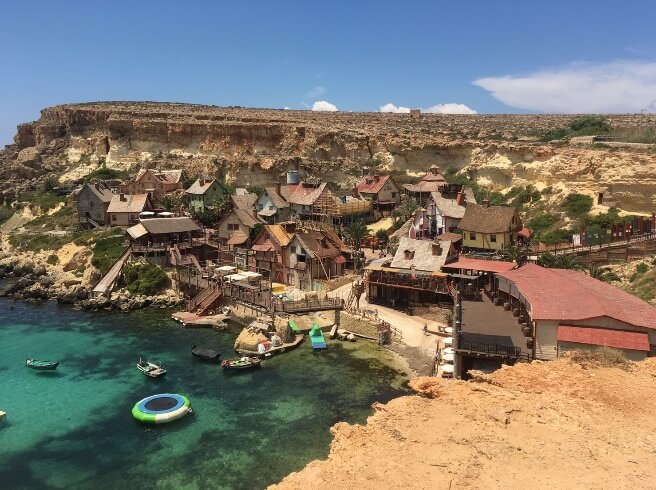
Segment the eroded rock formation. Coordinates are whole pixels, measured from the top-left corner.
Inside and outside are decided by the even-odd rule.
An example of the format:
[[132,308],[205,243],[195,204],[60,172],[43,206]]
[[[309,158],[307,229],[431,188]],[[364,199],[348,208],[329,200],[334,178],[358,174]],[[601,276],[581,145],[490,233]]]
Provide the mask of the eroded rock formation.
[[[346,113],[230,108],[184,104],[104,102],[57,106],[43,110],[39,121],[18,126],[15,142],[0,153],[0,176],[10,181],[0,185],[0,194],[8,195],[25,186],[34,186],[54,171],[61,180],[75,180],[104,164],[109,168],[133,170],[145,164],[164,167],[183,167],[190,173],[215,173],[244,184],[261,185],[280,178],[288,168],[295,168],[348,187],[364,165],[375,165],[384,170],[419,176],[432,163],[466,172],[481,182],[498,188],[533,183],[539,188],[549,186],[596,195],[604,187],[625,210],[646,212],[654,208],[656,155],[646,146],[607,148],[547,145],[539,142],[535,135],[550,129],[566,126],[573,116],[533,115],[423,115],[416,119],[406,114]],[[656,115],[618,115],[607,117],[615,128],[656,126]]]

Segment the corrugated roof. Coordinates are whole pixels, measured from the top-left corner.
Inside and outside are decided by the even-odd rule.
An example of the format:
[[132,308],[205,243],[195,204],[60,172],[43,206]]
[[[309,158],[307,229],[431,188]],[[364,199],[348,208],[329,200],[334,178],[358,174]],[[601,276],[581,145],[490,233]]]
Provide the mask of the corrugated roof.
[[317,186],[308,184],[303,182],[299,184],[289,184],[285,186],[281,186],[281,195],[289,203],[301,205],[312,205],[321,195],[326,186],[325,182],[321,183]]
[[462,219],[465,213],[466,205],[460,205],[457,203],[457,199],[451,199],[442,197],[439,192],[432,192],[431,195],[433,201],[443,216],[449,217],[457,219]]
[[296,238],[300,241],[303,247],[311,257],[323,258],[328,257],[334,257],[342,254],[341,253],[328,238],[326,238],[322,232],[314,230],[308,230],[294,233]]
[[144,226],[140,223],[131,227],[126,230],[129,235],[134,239],[137,239],[148,234],[148,232]]
[[415,193],[429,193],[438,191],[442,185],[443,185],[447,182],[437,181],[430,182],[428,181],[422,181],[417,184],[406,184],[403,186],[408,192]]
[[456,242],[460,241],[462,239],[462,235],[456,233],[450,232],[445,232],[435,238],[438,240]]
[[383,187],[390,177],[389,175],[378,176],[376,175],[369,174],[362,177],[362,178],[356,185],[358,192],[363,193],[377,194]]
[[482,233],[506,233],[510,231],[519,231],[522,227],[521,222],[518,218],[516,225],[512,226],[512,219],[516,211],[514,207],[508,206],[487,206],[471,204],[466,207],[464,215],[458,226],[461,230]]
[[172,218],[163,218],[143,219],[140,223],[147,231],[148,233],[155,234],[178,233],[197,231],[202,230],[191,218],[185,217],[174,217]]
[[650,350],[649,338],[647,333],[623,331],[602,328],[573,326],[558,326],[557,340],[560,341],[622,349],[637,350],[649,352]]
[[253,193],[246,193],[248,194],[236,195],[232,195],[231,199],[235,208],[250,211],[254,209],[255,203],[257,200],[257,195]]
[[198,195],[202,195],[210,189],[215,182],[221,186],[221,183],[215,179],[204,180],[204,182],[201,186],[201,179],[197,179],[185,192],[187,194]]
[[90,190],[98,199],[105,203],[109,203],[114,195],[107,185],[101,182],[92,182],[86,184],[80,191],[80,192],[86,188]]
[[526,264],[520,268],[498,274],[514,284],[531,305],[531,317],[535,320],[555,320],[559,321],[580,320],[601,317],[609,317],[628,324],[645,328],[656,329],[656,308],[634,296],[608,284],[593,278],[583,272],[561,269],[547,269],[534,264]]
[[[281,194],[279,194],[276,187],[266,187],[265,189],[266,193],[270,196],[272,202],[276,208],[283,208],[289,206],[287,202]],[[281,188],[282,190],[282,185]]]
[[[110,213],[141,213],[146,207],[148,199],[148,194],[135,194],[131,195],[127,194],[113,194],[107,212]],[[123,200],[121,200],[121,195],[123,195]]]
[[423,182],[438,182],[441,184],[447,183],[446,179],[439,172],[439,167],[433,163],[430,168],[431,170],[424,175],[421,180]]
[[248,239],[248,235],[247,235],[240,231],[236,231],[231,234],[227,242],[227,244],[232,245],[236,245],[245,243]]
[[250,228],[254,227],[258,223],[262,221],[254,217],[252,211],[248,211],[244,209],[234,209],[233,211],[241,223]]
[[460,257],[455,261],[445,265],[444,268],[453,269],[473,270],[496,273],[506,272],[514,268],[516,264],[512,262],[489,260],[475,259]]
[[435,272],[439,271],[445,263],[450,251],[451,246],[451,242],[445,241],[440,241],[441,250],[439,255],[433,255],[433,246],[435,242],[428,240],[414,240],[406,236],[401,238],[396,252],[390,266],[391,268],[408,269],[412,269],[420,271],[426,271]]
[[268,231],[271,237],[280,244],[281,248],[287,246],[293,237],[293,235],[288,233],[283,226],[275,224],[273,225],[265,225],[265,230]]

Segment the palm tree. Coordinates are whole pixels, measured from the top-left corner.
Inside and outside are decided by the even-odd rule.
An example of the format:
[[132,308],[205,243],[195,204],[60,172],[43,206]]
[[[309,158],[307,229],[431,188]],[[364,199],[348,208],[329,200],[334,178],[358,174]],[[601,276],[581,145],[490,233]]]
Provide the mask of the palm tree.
[[364,222],[360,221],[356,221],[349,225],[345,230],[347,234],[353,242],[355,250],[359,250],[361,247],[361,242],[364,238],[368,236],[370,232]]
[[526,260],[528,256],[526,248],[516,245],[511,245],[501,251],[501,255],[506,259],[516,263],[519,265],[523,264]]
[[606,267],[602,267],[596,264],[590,264],[586,272],[587,272],[590,277],[606,282],[618,281],[620,280],[620,276],[608,268]]
[[563,269],[578,270],[583,269],[583,264],[578,261],[576,257],[568,255],[560,255],[562,256],[557,256],[554,265],[551,267]]

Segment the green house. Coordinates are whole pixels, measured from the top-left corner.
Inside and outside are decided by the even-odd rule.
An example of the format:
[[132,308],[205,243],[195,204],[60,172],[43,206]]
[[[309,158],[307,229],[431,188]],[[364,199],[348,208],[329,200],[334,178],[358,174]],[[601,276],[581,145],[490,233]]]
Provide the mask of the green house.
[[212,179],[198,178],[185,192],[189,209],[193,212],[203,212],[208,207],[213,206],[215,201],[219,198],[226,195],[226,191],[222,183],[216,179]]

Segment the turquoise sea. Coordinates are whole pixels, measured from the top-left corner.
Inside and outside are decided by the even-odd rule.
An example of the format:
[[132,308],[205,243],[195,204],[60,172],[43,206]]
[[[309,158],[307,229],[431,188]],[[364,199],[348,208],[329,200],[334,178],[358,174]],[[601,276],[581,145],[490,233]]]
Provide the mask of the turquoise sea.
[[[331,341],[327,351],[313,353],[307,341],[295,350],[266,360],[260,370],[226,375],[218,366],[192,358],[189,348],[193,344],[221,351],[224,358],[232,356],[232,346],[238,330],[227,332],[185,329],[170,319],[170,311],[140,311],[129,314],[85,312],[62,308],[52,302],[36,305],[0,299],[0,409],[9,413],[0,423],[0,488],[47,488],[140,489],[161,488],[256,489],[274,483],[292,471],[301,470],[310,460],[327,457],[331,436],[328,429],[337,421],[363,423],[372,412],[371,405],[375,400],[384,402],[403,393],[406,379],[389,352],[362,341],[350,345]],[[134,403],[148,395],[170,392],[188,396],[196,413],[169,425],[145,426],[134,421],[130,412]],[[147,379],[134,368],[139,357],[162,362],[169,372],[164,380]],[[62,361],[56,372],[39,372],[24,367],[25,357]]]

